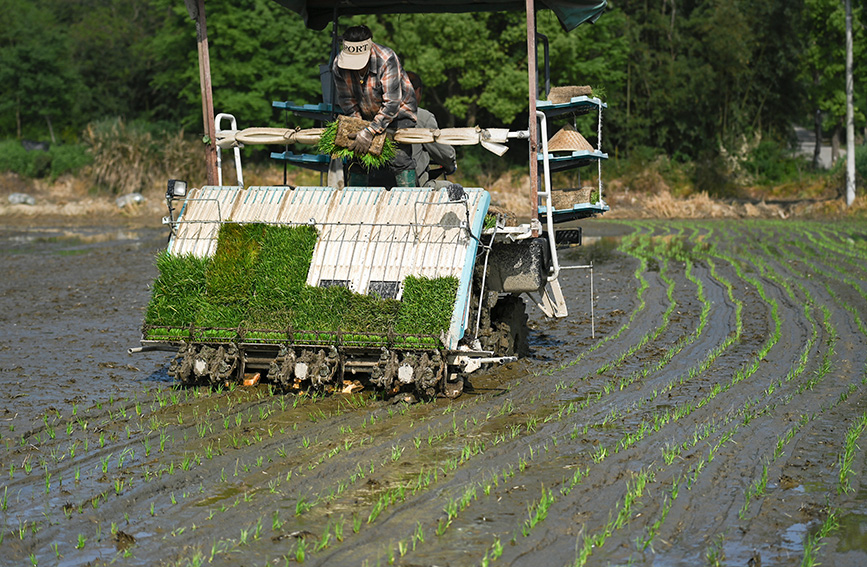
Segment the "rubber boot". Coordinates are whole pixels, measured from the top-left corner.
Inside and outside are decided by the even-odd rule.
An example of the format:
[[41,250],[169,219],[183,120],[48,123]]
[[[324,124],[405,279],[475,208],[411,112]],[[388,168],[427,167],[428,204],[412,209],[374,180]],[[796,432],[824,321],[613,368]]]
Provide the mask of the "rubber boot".
[[352,187],[364,187],[368,186],[369,182],[369,177],[367,173],[357,172],[351,172],[350,171],[348,181],[345,186]]
[[397,187],[417,187],[417,174],[415,169],[407,169],[395,175]]

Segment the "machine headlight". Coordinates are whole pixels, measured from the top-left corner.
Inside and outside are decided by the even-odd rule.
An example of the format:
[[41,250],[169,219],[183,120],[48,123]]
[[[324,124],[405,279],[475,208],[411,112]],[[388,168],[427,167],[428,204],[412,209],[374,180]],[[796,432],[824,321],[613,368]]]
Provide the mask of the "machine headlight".
[[167,182],[168,183],[166,195],[166,199],[170,200],[174,198],[181,198],[186,196],[187,187],[187,183],[185,181],[172,179]]

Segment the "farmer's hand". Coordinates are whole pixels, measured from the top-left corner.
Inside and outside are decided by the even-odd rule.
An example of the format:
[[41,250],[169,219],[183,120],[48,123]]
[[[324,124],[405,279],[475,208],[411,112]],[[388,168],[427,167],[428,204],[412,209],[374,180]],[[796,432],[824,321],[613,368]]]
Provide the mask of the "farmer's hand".
[[369,129],[365,128],[356,134],[350,134],[348,137],[353,140],[349,147],[355,154],[360,155],[367,154],[371,145],[374,135]]

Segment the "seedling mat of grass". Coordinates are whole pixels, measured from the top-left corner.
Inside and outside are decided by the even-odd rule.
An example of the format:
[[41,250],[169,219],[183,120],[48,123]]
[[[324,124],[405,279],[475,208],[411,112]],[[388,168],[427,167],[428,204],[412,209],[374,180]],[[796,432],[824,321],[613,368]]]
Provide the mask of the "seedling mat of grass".
[[306,280],[318,234],[313,227],[226,223],[220,227],[216,251],[212,259],[160,252],[156,261],[159,272],[145,316],[144,335],[145,340],[230,339],[241,337],[250,342],[303,342],[331,344],[341,342],[360,345],[399,344],[407,348],[440,346],[439,337],[449,326],[459,281],[454,277],[431,278],[408,276],[404,281],[403,299],[399,301],[359,294],[340,286],[321,288],[307,285]]

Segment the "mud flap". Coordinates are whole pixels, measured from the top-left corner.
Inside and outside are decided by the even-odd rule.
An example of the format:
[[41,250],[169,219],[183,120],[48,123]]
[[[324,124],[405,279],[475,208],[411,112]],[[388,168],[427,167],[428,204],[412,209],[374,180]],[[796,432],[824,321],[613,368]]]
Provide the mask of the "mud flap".
[[450,399],[455,399],[462,394],[464,385],[464,378],[457,373],[450,373],[444,384],[443,391],[444,396]]
[[553,317],[562,318],[567,316],[568,312],[565,300],[558,279],[554,279],[538,292],[539,298],[537,299],[536,293],[528,293],[528,295],[547,317]]

